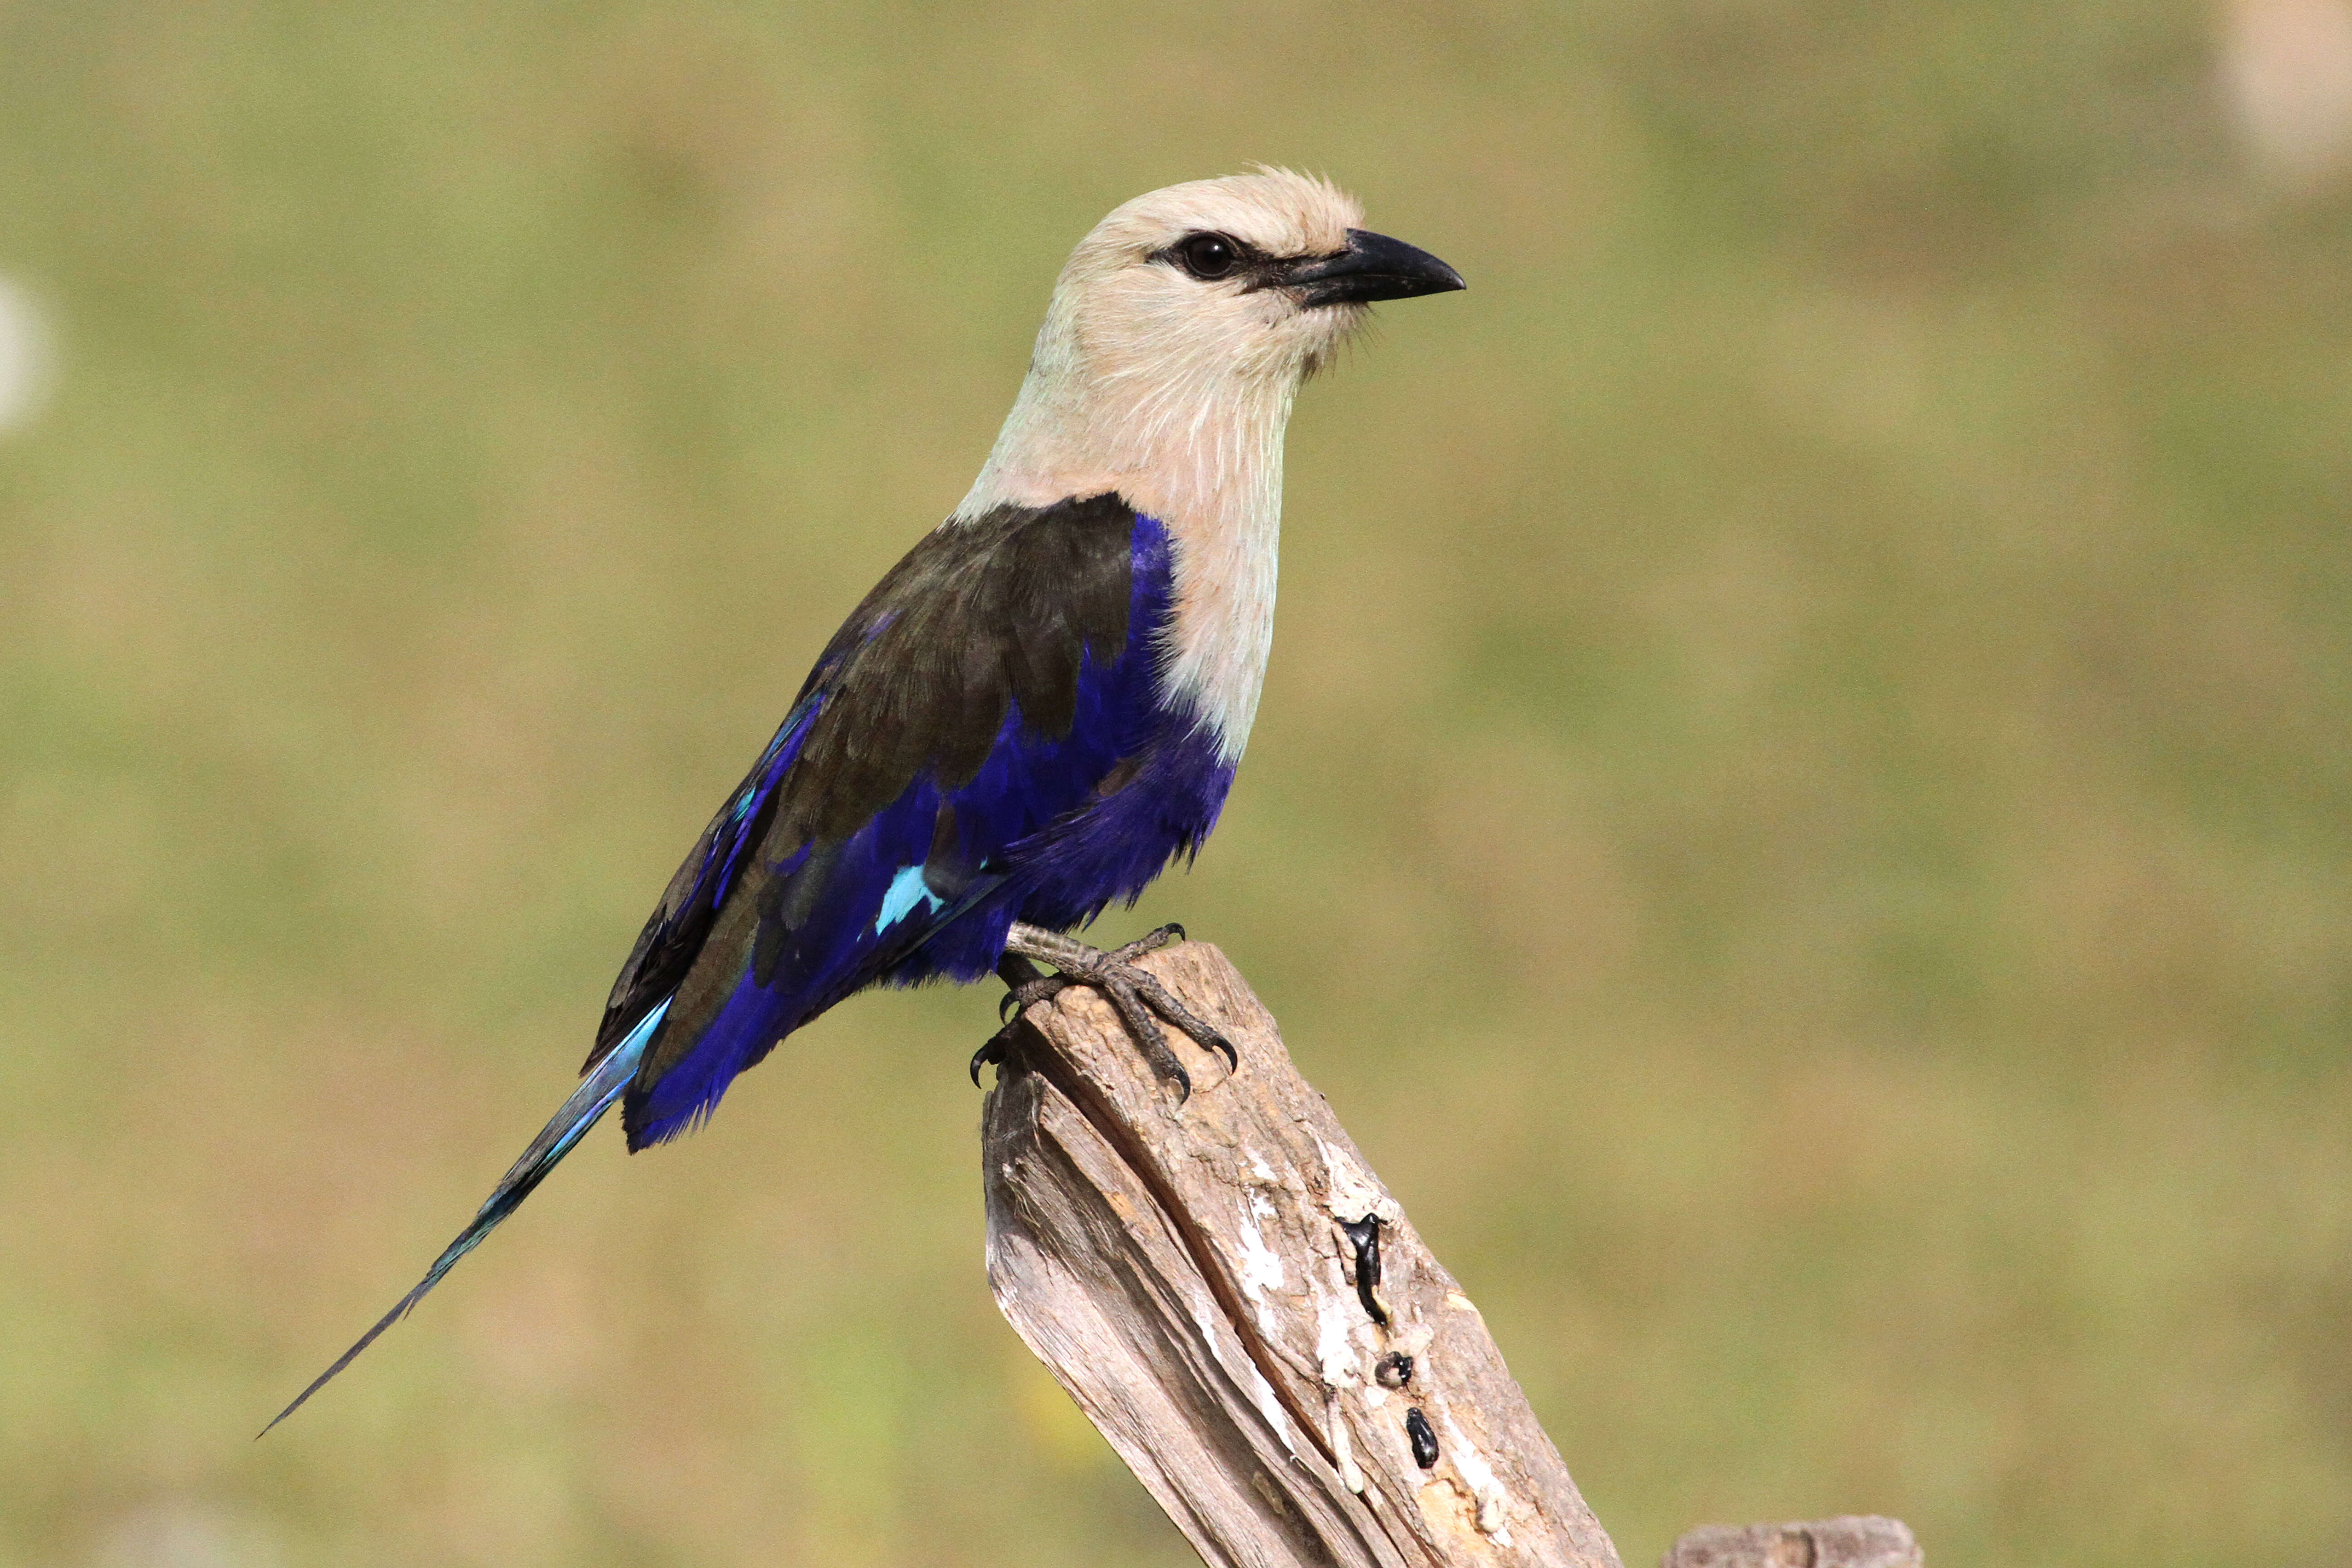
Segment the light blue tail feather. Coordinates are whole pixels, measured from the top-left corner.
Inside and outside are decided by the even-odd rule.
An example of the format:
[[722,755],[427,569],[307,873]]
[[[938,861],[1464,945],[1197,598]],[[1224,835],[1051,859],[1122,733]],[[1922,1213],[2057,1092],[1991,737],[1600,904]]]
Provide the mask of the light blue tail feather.
[[522,1202],[621,1097],[637,1069],[647,1044],[670,1005],[667,999],[652,1009],[580,1084],[498,1184],[472,1221],[438,1257],[419,1282],[261,1431],[260,1436],[289,1417],[435,1288],[457,1262],[474,1248]]

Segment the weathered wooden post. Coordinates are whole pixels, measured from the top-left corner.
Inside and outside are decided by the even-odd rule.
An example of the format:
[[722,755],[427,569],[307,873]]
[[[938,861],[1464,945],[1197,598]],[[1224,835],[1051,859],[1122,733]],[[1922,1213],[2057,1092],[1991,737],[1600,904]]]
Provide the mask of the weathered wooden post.
[[[1078,985],[1029,1008],[982,1112],[989,1275],[999,1308],[1210,1564],[1244,1568],[1506,1565],[1620,1568],[1618,1555],[1512,1378],[1474,1305],[1428,1250],[1321,1098],[1295,1070],[1271,1017],[1215,947],[1191,942],[1149,955],[1143,964],[1237,1047],[1236,1072],[1204,1053],[1188,1054],[1195,1089],[1182,1106],[1149,1071],[1108,1002]],[[1668,1563],[1790,1563],[1759,1534],[1752,1559],[1744,1535],[1717,1554]],[[1843,1558],[1820,1552],[1805,1568],[1831,1568]]]
[[1082,986],[1034,1005],[983,1112],[990,1279],[999,1307],[1211,1564],[1536,1564],[1618,1568],[1618,1557],[1505,1366],[1475,1309],[1427,1249],[1320,1097],[1295,1071],[1270,1016],[1214,947],[1192,942],[1150,955],[1146,966],[1234,1041],[1241,1064],[1233,1075],[1202,1054],[1184,1105],[1150,1075],[1108,1004]]

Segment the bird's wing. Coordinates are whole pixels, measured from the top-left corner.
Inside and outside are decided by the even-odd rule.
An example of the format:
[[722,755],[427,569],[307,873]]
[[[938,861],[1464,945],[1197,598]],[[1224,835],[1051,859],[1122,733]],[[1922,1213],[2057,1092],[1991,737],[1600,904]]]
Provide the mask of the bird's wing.
[[[957,942],[946,933],[1014,874],[1007,850],[1086,804],[1108,775],[1145,743],[1154,723],[1158,649],[1170,593],[1165,531],[1108,495],[1038,509],[1007,509],[934,531],[887,574],[835,637],[802,701],[809,713],[715,823],[663,902],[679,936],[665,936],[658,910],[631,967],[656,977],[643,985],[623,976],[635,997],[667,996],[670,1005],[627,1094],[624,1116],[633,1149],[676,1135],[709,1112],[730,1080],[793,1028],[877,979],[983,973],[1002,944],[1002,909],[992,942]],[[751,847],[725,848],[735,812]],[[632,1026],[626,1008],[607,1017],[609,1034]]]

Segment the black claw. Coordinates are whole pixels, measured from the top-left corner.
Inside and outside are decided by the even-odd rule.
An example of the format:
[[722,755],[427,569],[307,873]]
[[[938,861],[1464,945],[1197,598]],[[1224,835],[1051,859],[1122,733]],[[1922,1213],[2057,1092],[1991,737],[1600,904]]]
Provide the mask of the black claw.
[[1006,954],[999,962],[996,972],[1008,991],[1000,1001],[1000,1021],[1006,1024],[1034,1003],[1055,995],[1071,983],[1067,976],[1043,974],[1027,958],[1015,954]]
[[1154,1063],[1155,1068],[1173,1086],[1179,1106],[1188,1103],[1192,1090],[1192,1084],[1189,1074],[1171,1051],[1165,1060]]
[[970,1062],[970,1075],[974,1087],[980,1088],[980,1072],[983,1066],[1002,1067],[1007,1057],[1013,1026],[1009,1023],[973,1053]]
[[1171,1085],[1176,1094],[1177,1103],[1181,1106],[1188,1102],[1192,1090],[1192,1081],[1188,1072],[1163,1043],[1158,1055],[1146,1052],[1156,1073]]
[[1238,1070],[1238,1057],[1234,1047],[1215,1027],[1195,1015],[1149,974],[1137,974],[1135,989],[1152,1008],[1204,1047],[1220,1052],[1226,1059],[1229,1072]]
[[1114,962],[1129,964],[1147,953],[1158,951],[1174,942],[1188,941],[1183,926],[1171,921],[1111,952],[1109,955]]

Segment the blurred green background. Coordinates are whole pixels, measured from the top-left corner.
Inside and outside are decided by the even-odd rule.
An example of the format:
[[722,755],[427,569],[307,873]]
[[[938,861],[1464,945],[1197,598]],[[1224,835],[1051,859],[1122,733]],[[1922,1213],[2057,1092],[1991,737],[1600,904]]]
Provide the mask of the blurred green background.
[[865,997],[790,1042],[693,1141],[630,1161],[604,1129],[494,1242],[301,1417],[257,1446],[250,1434],[417,1275],[570,1086],[612,974],[664,880],[857,595],[962,493],[1012,396],[1055,268],[1097,216],[1139,191],[1264,160],[1327,171],[1364,196],[1371,223],[1456,263],[1470,293],[1388,309],[1377,339],[1306,395],[1293,428],[1280,635],[1253,752],[1217,839],[1113,931],[1180,916],[1244,965],[1315,1079],[1472,1294],[1629,1564],[1691,1524],[1878,1510],[1910,1521],[1937,1564],[2314,1564],[2352,1557],[2352,15],[2340,0],[1985,0],[1919,8],[1791,0],[1096,6],[0,3],[0,273],[37,356],[0,462],[0,1568],[415,1564],[1183,1564],[1191,1554],[996,1316],[984,1290],[970,1052],[994,1019],[982,990]]

